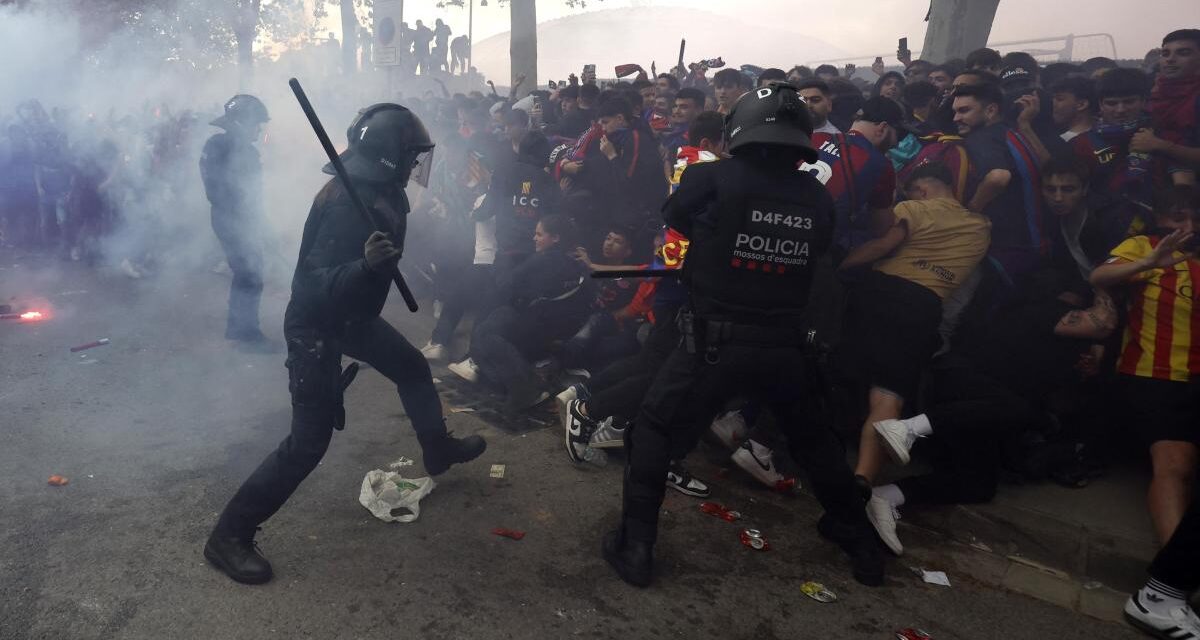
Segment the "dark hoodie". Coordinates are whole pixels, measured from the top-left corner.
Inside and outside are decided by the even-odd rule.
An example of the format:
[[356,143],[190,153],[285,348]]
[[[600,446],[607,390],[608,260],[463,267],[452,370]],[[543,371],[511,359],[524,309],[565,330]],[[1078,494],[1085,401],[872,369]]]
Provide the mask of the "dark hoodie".
[[496,220],[496,240],[498,253],[507,255],[530,254],[534,253],[533,236],[537,223],[544,216],[554,214],[559,206],[560,191],[556,181],[544,170],[549,156],[549,149],[547,144],[522,145],[515,162],[499,169],[492,179],[484,202],[475,214],[475,219],[482,221],[494,216]]

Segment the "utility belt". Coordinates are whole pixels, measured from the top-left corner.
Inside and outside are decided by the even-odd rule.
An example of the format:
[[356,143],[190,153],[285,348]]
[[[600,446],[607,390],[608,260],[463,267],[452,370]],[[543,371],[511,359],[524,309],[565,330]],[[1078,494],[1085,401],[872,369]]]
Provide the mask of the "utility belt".
[[761,325],[741,323],[726,319],[696,316],[692,309],[684,308],[678,314],[678,324],[686,351],[690,354],[704,353],[706,363],[717,364],[720,360],[720,348],[725,345],[801,349],[807,354],[821,354],[826,348],[818,339],[816,329],[800,326],[796,327]]
[[287,340],[288,355],[286,365],[289,371],[289,388],[294,408],[314,413],[319,418],[330,417],[336,430],[342,430],[345,425],[344,394],[359,372],[359,363],[353,362],[343,370],[341,366],[341,352],[336,340],[326,335],[314,332],[291,336]]

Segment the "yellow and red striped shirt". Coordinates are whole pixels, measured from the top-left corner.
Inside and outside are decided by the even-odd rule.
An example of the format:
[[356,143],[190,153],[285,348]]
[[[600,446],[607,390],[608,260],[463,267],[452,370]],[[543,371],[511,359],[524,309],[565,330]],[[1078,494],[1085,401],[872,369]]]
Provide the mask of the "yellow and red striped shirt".
[[[1195,283],[1200,282],[1200,260],[1190,258],[1167,269],[1154,269],[1139,274],[1135,290],[1131,291],[1128,307],[1128,322],[1124,334],[1118,365],[1118,372],[1135,376],[1185,382],[1200,373],[1200,319],[1195,310]],[[1113,258],[1132,262],[1148,256],[1162,238],[1141,235],[1127,239],[1111,252]]]

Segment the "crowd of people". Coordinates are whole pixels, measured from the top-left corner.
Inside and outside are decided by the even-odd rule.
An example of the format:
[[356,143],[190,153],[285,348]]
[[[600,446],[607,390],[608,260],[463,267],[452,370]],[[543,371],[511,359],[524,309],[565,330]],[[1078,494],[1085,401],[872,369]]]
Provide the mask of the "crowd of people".
[[[427,265],[440,317],[423,353],[464,379],[502,391],[514,411],[539,404],[558,388],[569,457],[581,463],[620,445],[657,370],[681,336],[676,318],[687,303],[675,277],[629,278],[630,271],[680,269],[689,243],[677,229],[663,228],[659,210],[689,167],[725,158],[723,118],[742,95],[781,81],[795,84],[810,110],[818,160],[799,166],[822,181],[837,206],[834,246],[810,308],[814,358],[826,364],[808,392],[823,397],[817,420],[833,420],[858,436],[857,478],[879,536],[895,554],[904,552],[895,524],[902,508],[990,501],[1004,476],[1081,488],[1138,444],[1154,469],[1147,507],[1161,543],[1169,541],[1189,506],[1197,461],[1200,354],[1192,281],[1200,272],[1191,235],[1200,200],[1194,179],[1200,164],[1200,31],[1170,33],[1147,68],[1120,66],[1110,60],[1042,65],[1030,54],[979,49],[960,61],[903,60],[903,71],[885,71],[865,90],[833,67],[711,70],[709,66],[600,85],[588,77],[512,101],[460,95],[429,110],[440,143],[435,183],[415,201],[414,223],[430,232],[429,255],[405,260]],[[786,486],[790,480],[773,460],[776,429],[763,407],[735,403],[711,424],[712,439],[728,447],[733,461],[770,487]],[[675,450],[667,484],[689,495],[706,496],[709,488],[678,464],[692,447]],[[882,480],[889,464],[908,464],[913,451],[929,460],[931,471],[892,482]],[[1165,607],[1146,614],[1144,597],[1130,614],[1149,621]],[[455,328],[473,312],[474,328],[460,340]],[[764,248],[746,245],[747,263]],[[614,269],[623,278],[588,278]]]
[[[873,67],[876,82],[863,87],[864,71],[831,67],[726,68],[719,58],[652,77],[640,68],[626,69],[636,79],[600,83],[591,69],[565,83],[506,97],[480,92],[403,100],[425,122],[437,146],[428,187],[412,187],[403,270],[418,293],[434,301],[436,325],[421,353],[466,381],[502,394],[509,412],[526,411],[558,395],[568,458],[574,463],[594,462],[620,446],[671,350],[692,338],[685,278],[690,230],[663,225],[663,206],[698,165],[728,161],[726,117],[742,96],[788,82],[805,101],[814,155],[797,167],[823,184],[836,212],[832,245],[819,264],[805,321],[812,367],[797,393],[813,398],[807,420],[829,422],[858,443],[854,476],[879,539],[897,556],[904,550],[895,524],[903,508],[990,501],[1005,476],[1081,488],[1131,451],[1149,455],[1153,472],[1147,505],[1158,539],[1169,551],[1196,547],[1199,516],[1189,512],[1200,448],[1200,317],[1193,305],[1200,266],[1193,231],[1200,204],[1200,29],[1172,31],[1143,68],[1101,59],[1043,65],[1028,53],[978,49],[962,60],[913,60],[901,50],[902,71]],[[0,205],[8,243],[58,248],[69,260],[83,258],[125,200],[172,197],[121,188],[116,149],[102,137],[68,146],[53,115],[30,102],[19,107],[0,158]],[[776,456],[784,419],[755,402],[734,401],[712,422],[706,437],[728,450],[732,462],[772,489],[791,487],[795,479]],[[1181,598],[1200,584],[1161,560],[1125,612],[1154,632],[1175,626],[1200,636],[1200,623]],[[155,174],[180,161],[196,117],[164,117],[142,140],[144,171]],[[735,268],[784,273],[788,259],[808,260],[808,243],[764,243],[760,236],[740,234],[734,248]],[[411,36],[415,62],[423,70],[447,68],[449,28],[418,25]],[[674,445],[665,485],[692,496],[708,496],[709,486],[683,467],[696,439]],[[773,213],[766,193],[757,223],[802,227],[810,218]],[[896,472],[916,455],[928,460],[929,471],[914,476]]]

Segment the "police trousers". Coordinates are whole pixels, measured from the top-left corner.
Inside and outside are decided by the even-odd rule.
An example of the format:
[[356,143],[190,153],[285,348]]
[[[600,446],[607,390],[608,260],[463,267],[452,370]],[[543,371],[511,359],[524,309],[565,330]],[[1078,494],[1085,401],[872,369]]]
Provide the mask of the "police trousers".
[[256,527],[271,517],[284,503],[324,456],[334,431],[344,425],[342,394],[345,384],[340,363],[342,353],[369,364],[395,384],[402,404],[421,443],[436,441],[446,434],[441,405],[427,362],[419,351],[383,319],[376,317],[366,322],[350,325],[342,336],[336,338],[318,333],[288,336],[289,387],[293,407],[290,433],[240,487],[219,518],[215,531],[228,536],[251,537]]
[[239,213],[214,208],[212,212],[212,226],[225,254],[227,262],[233,274],[229,298],[226,337],[232,339],[255,338],[259,332],[259,312],[263,283],[263,259],[261,245],[262,240],[251,225],[242,220]]
[[674,350],[652,383],[630,433],[626,435],[627,463],[624,480],[622,524],[626,537],[654,544],[669,462],[682,443],[693,443],[730,398],[741,395],[756,399],[773,412],[788,441],[790,453],[806,470],[815,494],[827,513],[840,521],[860,527],[867,527],[863,498],[857,490],[841,441],[829,426],[810,419],[811,389],[806,388],[804,372],[806,360],[801,346],[726,343],[714,351],[689,353],[684,343]]

